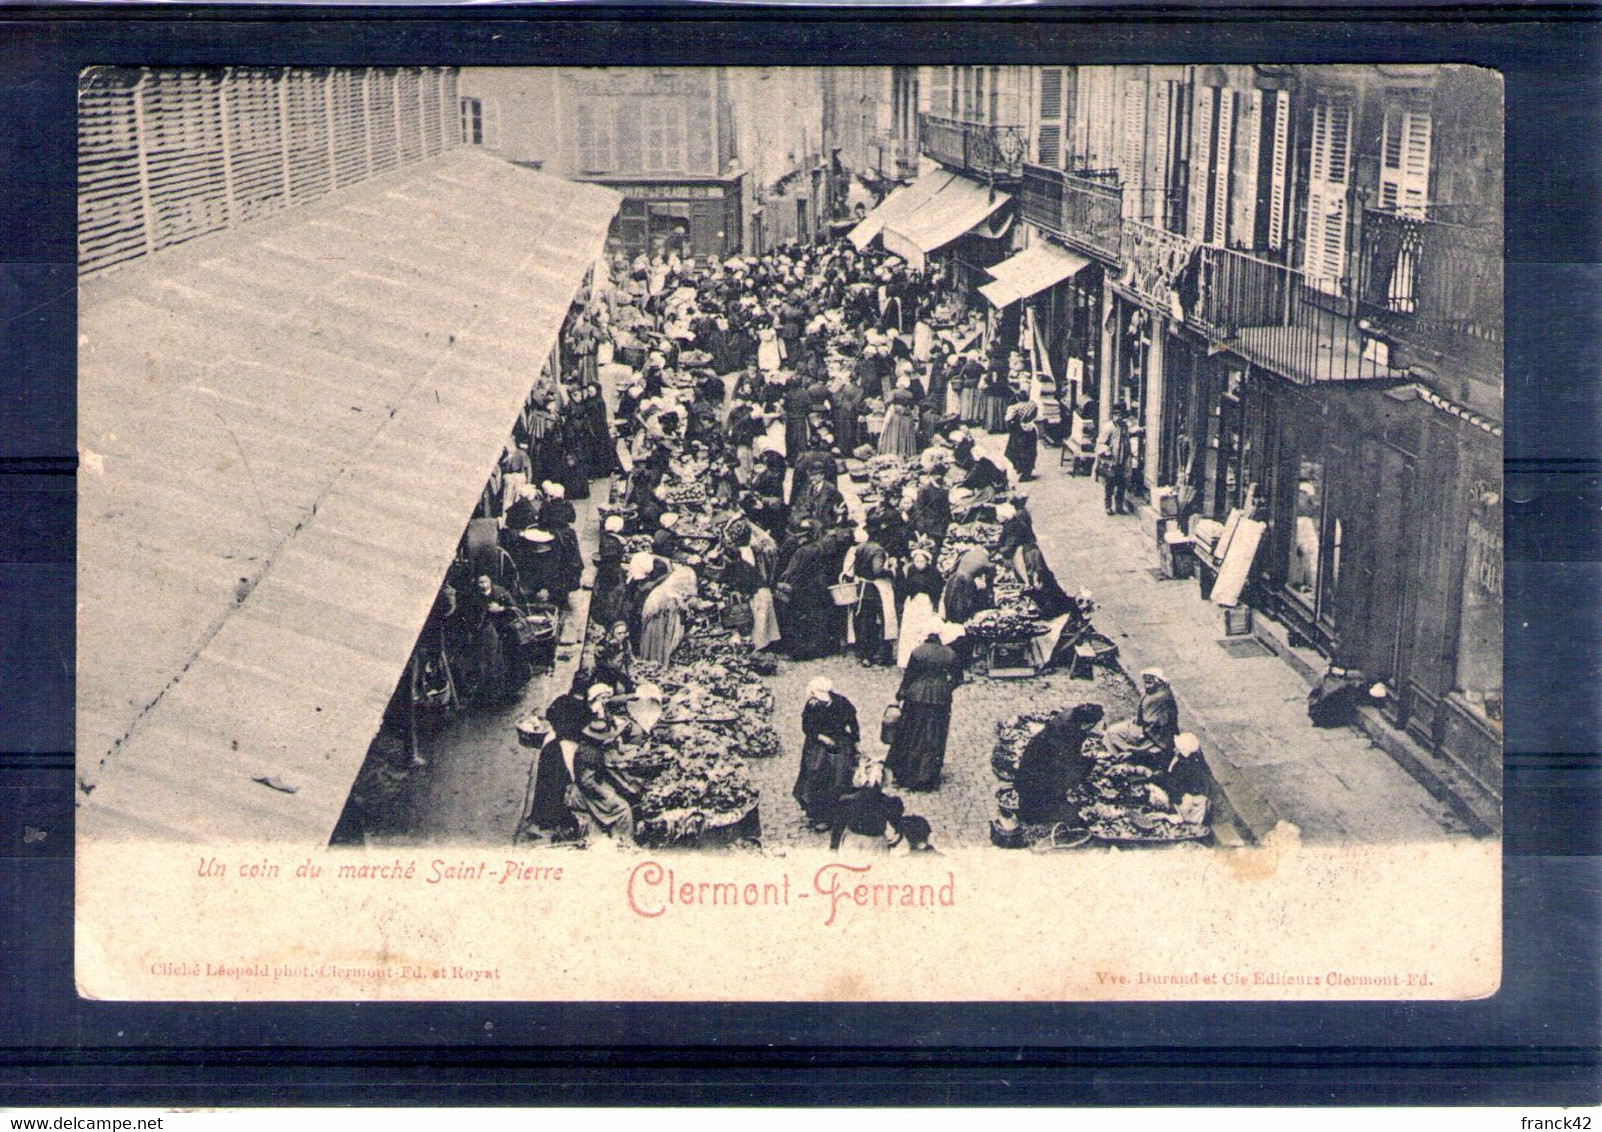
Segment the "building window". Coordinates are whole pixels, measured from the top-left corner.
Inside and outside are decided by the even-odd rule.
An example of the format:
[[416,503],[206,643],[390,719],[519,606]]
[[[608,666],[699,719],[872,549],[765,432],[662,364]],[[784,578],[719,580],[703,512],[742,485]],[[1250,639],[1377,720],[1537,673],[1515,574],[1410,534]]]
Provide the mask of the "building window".
[[603,172],[615,168],[612,124],[609,104],[579,103],[575,109],[575,138],[579,171],[584,173]]
[[468,144],[483,145],[483,107],[480,99],[464,97],[460,101],[463,141]]
[[676,100],[645,103],[641,113],[642,125],[643,171],[652,172],[680,171],[688,168],[685,153],[685,117],[683,104]]

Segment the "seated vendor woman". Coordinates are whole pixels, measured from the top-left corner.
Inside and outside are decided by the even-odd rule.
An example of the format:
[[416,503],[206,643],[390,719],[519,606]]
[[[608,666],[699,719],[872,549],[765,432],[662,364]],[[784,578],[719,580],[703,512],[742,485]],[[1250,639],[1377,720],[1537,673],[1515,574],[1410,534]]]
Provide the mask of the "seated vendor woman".
[[1173,750],[1174,739],[1178,731],[1177,704],[1162,669],[1148,668],[1141,672],[1143,693],[1134,718],[1109,727],[1106,733],[1108,750],[1114,757],[1156,770],[1165,765]]
[[1196,735],[1187,732],[1175,736],[1172,754],[1165,766],[1159,767],[1154,779],[1146,785],[1148,799],[1155,809],[1170,814],[1174,820],[1199,824],[1206,822],[1208,814],[1211,778]]

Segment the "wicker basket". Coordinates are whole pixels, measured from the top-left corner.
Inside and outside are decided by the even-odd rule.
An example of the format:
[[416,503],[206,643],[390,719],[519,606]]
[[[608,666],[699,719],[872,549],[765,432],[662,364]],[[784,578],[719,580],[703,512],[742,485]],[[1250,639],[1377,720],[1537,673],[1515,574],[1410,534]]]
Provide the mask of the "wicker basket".
[[861,598],[863,582],[853,580],[839,582],[830,586],[829,589],[834,605],[843,607],[856,605]]

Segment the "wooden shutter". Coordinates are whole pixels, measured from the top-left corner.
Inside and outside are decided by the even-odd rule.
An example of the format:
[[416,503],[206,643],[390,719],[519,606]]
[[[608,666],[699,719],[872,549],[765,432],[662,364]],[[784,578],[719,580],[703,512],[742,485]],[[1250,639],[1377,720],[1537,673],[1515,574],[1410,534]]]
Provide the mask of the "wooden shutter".
[[1257,246],[1259,185],[1261,164],[1263,91],[1253,90],[1239,92],[1236,97],[1235,145],[1233,149],[1234,179],[1231,207],[1230,246],[1254,250]]
[[1169,221],[1167,203],[1171,161],[1174,109],[1173,82],[1159,79],[1151,84],[1149,97],[1144,180],[1146,188],[1143,214],[1148,223],[1167,228]]
[[636,172],[645,168],[642,154],[640,105],[622,100],[609,100],[614,116],[615,169],[625,172]]
[[1270,115],[1271,123],[1265,126],[1265,133],[1269,134],[1266,157],[1269,164],[1267,198],[1268,211],[1267,224],[1267,247],[1273,250],[1281,250],[1285,242],[1286,216],[1288,195],[1290,94],[1282,91],[1269,91],[1265,98],[1265,114]]
[[1213,184],[1213,156],[1217,116],[1218,88],[1198,84],[1194,90],[1191,149],[1186,231],[1195,241],[1204,242],[1208,239],[1211,216],[1210,203]]
[[78,100],[78,244],[80,269],[88,271],[120,262],[146,253],[146,234],[140,190],[141,179],[139,147],[136,135],[135,92],[137,74],[110,68],[94,68],[82,77]]
[[1036,161],[1041,165],[1053,168],[1062,168],[1062,142],[1064,111],[1064,67],[1044,67],[1039,69],[1038,126],[1036,144]]
[[717,173],[714,139],[715,124],[708,99],[694,98],[680,102],[676,110],[670,107],[670,120],[681,121],[682,151],[684,155],[674,167],[696,173]]
[[1312,285],[1330,294],[1339,294],[1346,270],[1349,178],[1352,113],[1349,102],[1324,96],[1316,103],[1313,114],[1306,223],[1304,268]]
[[1423,219],[1429,202],[1429,183],[1432,124],[1428,110],[1418,105],[1393,105],[1387,107],[1384,120],[1379,205],[1383,209]]
[[1233,147],[1235,134],[1236,92],[1228,88],[1218,90],[1218,105],[1216,141],[1212,158],[1212,172],[1213,180],[1210,242],[1222,246],[1228,244],[1230,213]]
[[945,66],[935,66],[930,68],[930,92],[929,113],[939,116],[949,116],[952,112],[952,68]]
[[1122,126],[1118,165],[1123,186],[1123,215],[1128,218],[1142,219],[1145,211],[1144,174],[1146,111],[1146,87],[1144,79],[1125,79],[1122,92]]

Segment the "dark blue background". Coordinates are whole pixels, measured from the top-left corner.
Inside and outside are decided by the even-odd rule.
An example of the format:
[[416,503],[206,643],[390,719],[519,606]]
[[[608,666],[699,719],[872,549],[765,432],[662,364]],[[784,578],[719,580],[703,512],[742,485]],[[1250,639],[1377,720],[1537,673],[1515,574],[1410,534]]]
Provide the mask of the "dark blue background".
[[[0,1103],[844,1103],[1481,1103],[1598,1103],[1599,1079],[1599,788],[1602,451],[1601,287],[1602,45],[1595,8],[1555,5],[1495,9],[1237,8],[1177,9],[1150,5],[1116,18],[1103,9],[896,11],[673,9],[443,12],[437,9],[19,9],[0,18],[0,707]],[[75,305],[74,76],[86,64],[905,64],[939,62],[1322,62],[1474,62],[1504,71],[1508,102],[1507,367],[1507,701],[1505,975],[1499,995],[1466,1004],[926,1005],[138,1005],[78,1000],[72,982],[72,739]],[[24,825],[49,834],[25,844]]]

